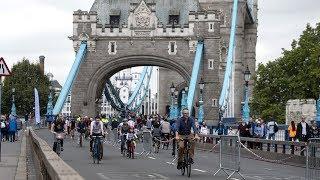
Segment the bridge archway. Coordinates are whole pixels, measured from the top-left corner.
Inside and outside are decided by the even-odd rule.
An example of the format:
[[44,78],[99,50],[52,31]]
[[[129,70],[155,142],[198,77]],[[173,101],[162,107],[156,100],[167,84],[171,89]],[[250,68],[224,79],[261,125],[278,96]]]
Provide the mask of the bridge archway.
[[96,112],[97,107],[96,100],[100,98],[107,78],[109,78],[116,73],[124,69],[132,67],[141,66],[157,66],[166,68],[176,72],[181,75],[185,82],[189,82],[190,78],[190,73],[186,68],[186,67],[179,63],[171,59],[166,58],[157,56],[141,55],[130,55],[132,56],[127,56],[116,58],[111,61],[106,62],[96,70],[90,78],[87,84],[87,89],[85,93],[83,104],[81,108],[81,114],[85,114],[90,116],[94,116]]

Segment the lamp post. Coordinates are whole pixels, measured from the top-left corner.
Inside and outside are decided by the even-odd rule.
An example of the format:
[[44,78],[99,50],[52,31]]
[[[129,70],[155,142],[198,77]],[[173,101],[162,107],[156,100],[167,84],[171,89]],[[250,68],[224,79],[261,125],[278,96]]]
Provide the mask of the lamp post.
[[180,91],[176,90],[174,92],[174,118],[177,119],[179,115],[178,104],[178,96],[179,92]]
[[198,118],[198,122],[201,123],[203,122],[204,116],[203,100],[203,96],[204,82],[202,78],[201,79],[199,83],[200,95],[199,99],[199,103]]
[[[316,102],[316,108],[317,112],[316,121],[318,127],[320,127],[320,93],[319,91],[319,96],[317,101]],[[320,54],[318,57],[318,66],[320,66]],[[320,90],[320,78],[318,78],[318,82],[319,88]]]
[[46,120],[49,124],[49,126],[47,127],[51,128],[51,123],[53,120],[53,104],[52,89],[53,89],[52,85],[53,75],[52,73],[48,73],[47,76],[48,76],[50,85],[49,86],[49,94],[47,106]]
[[186,91],[184,90],[182,90],[181,104],[181,112],[180,110],[181,114],[180,112],[181,115],[182,111],[186,106],[186,101],[185,103],[186,95]]
[[16,113],[15,98],[15,88],[12,88],[12,100],[11,115],[12,115],[16,116],[17,114]]
[[174,119],[174,112],[175,114],[174,109],[174,95],[175,87],[172,81],[172,84],[170,88],[171,95],[171,99],[170,114],[170,120]]
[[245,87],[245,102],[243,108],[243,112],[242,117],[243,119],[246,123],[249,122],[249,116],[250,112],[248,96],[248,84],[250,80],[251,76],[251,72],[249,70],[248,65],[244,73]]

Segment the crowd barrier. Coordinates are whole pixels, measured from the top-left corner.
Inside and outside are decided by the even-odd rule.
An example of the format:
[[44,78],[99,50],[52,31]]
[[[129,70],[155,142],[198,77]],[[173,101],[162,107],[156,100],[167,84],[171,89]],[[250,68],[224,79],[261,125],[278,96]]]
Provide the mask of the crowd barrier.
[[320,140],[319,138],[315,138],[313,139],[309,139],[309,141],[307,147],[307,152],[306,169],[306,179],[309,180],[319,180],[320,178]]
[[[244,178],[240,172],[240,150],[241,146],[240,144],[239,137],[237,136],[220,136],[219,142],[218,142],[220,146],[219,155],[219,169],[215,172],[214,176],[218,174],[218,172],[222,171],[228,175],[227,179],[229,179],[236,173],[244,179]],[[228,173],[231,172],[230,174]]]
[[142,133],[143,143],[142,141],[143,146],[143,150],[141,154],[142,156],[145,152],[147,157],[151,152],[152,154],[152,135],[150,131],[143,131]]

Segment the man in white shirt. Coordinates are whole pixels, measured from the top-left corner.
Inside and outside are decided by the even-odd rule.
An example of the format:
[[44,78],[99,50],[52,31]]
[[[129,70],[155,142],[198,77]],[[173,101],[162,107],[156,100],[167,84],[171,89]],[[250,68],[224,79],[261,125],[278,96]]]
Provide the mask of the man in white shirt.
[[298,123],[297,128],[297,138],[300,140],[298,141],[307,142],[310,135],[310,128],[308,124],[308,123],[305,122],[305,117],[303,116],[301,117],[301,121],[302,122]]
[[268,137],[269,140],[275,140],[275,134],[277,131],[277,127],[278,125],[273,118],[270,120],[271,121],[267,123]]

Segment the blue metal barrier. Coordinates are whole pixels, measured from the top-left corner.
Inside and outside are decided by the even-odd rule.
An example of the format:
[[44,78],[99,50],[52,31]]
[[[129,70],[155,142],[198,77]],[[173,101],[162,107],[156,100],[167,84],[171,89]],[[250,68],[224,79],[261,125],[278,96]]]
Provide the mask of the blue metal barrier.
[[62,108],[69,93],[73,83],[79,70],[81,64],[86,54],[87,48],[87,44],[86,42],[82,42],[76,56],[76,58],[73,64],[66,81],[61,91],[57,101],[53,110],[53,115],[58,115],[61,111]]

